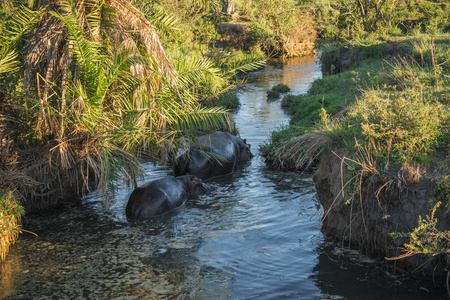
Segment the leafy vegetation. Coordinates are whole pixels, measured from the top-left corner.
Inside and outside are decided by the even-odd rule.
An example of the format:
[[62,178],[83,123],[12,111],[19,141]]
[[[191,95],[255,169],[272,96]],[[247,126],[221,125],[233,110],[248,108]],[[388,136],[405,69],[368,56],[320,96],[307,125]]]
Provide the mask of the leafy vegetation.
[[271,90],[276,91],[280,93],[286,93],[291,91],[291,89],[285,84],[278,84],[274,86],[271,89]]
[[450,208],[450,175],[448,175],[443,177],[438,181],[434,190],[435,194],[439,197],[444,204],[448,211]]
[[354,0],[337,0],[333,1],[304,1],[317,4],[317,18],[320,28],[320,36],[323,43],[334,41],[362,40],[374,37],[385,37],[400,36],[406,34],[415,34],[419,32],[426,32],[430,30],[444,32],[448,30],[450,22],[449,7],[449,3],[444,0],[436,0],[432,1],[416,0],[383,1],[373,0],[366,1]]
[[286,93],[290,91],[290,89],[287,85],[283,84],[279,84],[274,86],[269,90],[268,89],[267,94],[268,100],[272,100],[277,99],[281,96],[282,93]]
[[0,193],[0,261],[3,261],[5,257],[8,252],[10,245],[15,242],[21,230],[21,224],[20,226],[21,218],[24,213],[23,208],[19,204],[13,192],[6,190],[1,190]]
[[[348,148],[355,144],[355,138],[361,145],[378,144],[386,151],[378,158],[385,161],[389,159],[396,161],[401,167],[403,162],[426,163],[428,156],[438,149],[445,149],[448,137],[446,125],[449,119],[448,101],[445,95],[448,95],[448,66],[442,63],[449,50],[445,43],[427,47],[428,51],[424,50],[421,60],[400,57],[389,60],[369,60],[368,63],[355,65],[345,72],[329,76],[316,80],[306,95],[288,96],[283,99],[283,105],[292,116],[291,126],[304,128],[299,134],[314,130],[330,132],[324,125],[321,115],[324,109],[327,115],[333,116],[333,123],[340,123],[332,128],[342,137],[341,128],[345,129],[344,139],[340,142],[340,147]],[[423,37],[409,39],[409,50],[412,55]],[[276,146],[273,143],[263,151],[268,158],[276,152]],[[435,65],[441,64],[441,69],[436,70],[430,53],[432,48],[435,52],[434,57],[440,57]],[[389,50],[397,47],[391,43],[398,43],[397,46],[405,44],[405,40],[397,42],[388,42],[384,44]],[[439,40],[445,39],[442,35]],[[378,43],[373,47],[379,47]]]
[[427,215],[424,219],[419,215],[418,225],[412,232],[406,233],[392,233],[390,237],[396,238],[403,237],[407,237],[411,240],[404,245],[403,251],[406,252],[398,257],[390,258],[390,260],[403,258],[419,254],[423,254],[427,256],[436,256],[442,254],[448,254],[450,249],[449,245],[450,241],[450,231],[446,230],[442,231],[437,229],[437,218],[435,217],[436,211],[442,203],[438,201],[433,208],[430,215]]
[[[325,150],[338,156],[348,176],[342,184],[340,195],[346,194],[343,205],[347,203],[360,203],[360,214],[363,215],[364,198],[362,194],[364,181],[376,175],[383,183],[381,189],[396,185],[400,190],[404,185],[418,180],[432,173],[436,182],[435,193],[445,203],[448,192],[449,127],[450,119],[449,94],[450,65],[449,30],[448,2],[442,1],[396,1],[395,5],[389,1],[352,1],[338,0],[317,2],[317,19],[320,26],[321,43],[327,43],[323,48],[321,58],[324,77],[315,81],[306,95],[288,95],[283,98],[282,105],[292,116],[290,126],[273,133],[269,142],[261,147],[262,155],[275,167],[281,169],[305,169],[317,163],[317,157]],[[411,239],[406,246],[407,256],[417,253],[435,255],[448,252],[448,232],[436,229],[435,206],[430,218],[418,220],[418,227],[408,235]],[[312,1],[301,1],[305,6]],[[405,7],[411,8],[406,13]]]
[[[264,65],[264,57],[244,53],[221,56],[206,55],[202,50],[210,46],[203,40],[195,47],[185,42],[185,36],[177,30],[174,15],[159,1],[136,1],[135,5],[124,0],[90,1],[65,0],[28,2],[19,0],[5,2],[1,9],[0,40],[0,128],[2,138],[0,148],[0,188],[15,190],[28,212],[38,211],[63,204],[84,194],[94,187],[101,192],[113,187],[111,183],[118,178],[133,182],[141,172],[140,158],[167,163],[183,142],[199,133],[217,130],[234,131],[232,116],[224,107],[205,107],[202,103],[219,97],[235,88],[235,74],[257,69]],[[215,3],[207,1],[188,3],[198,10],[208,10]],[[5,205],[0,212],[12,215]]]
[[268,90],[267,93],[268,100],[272,100],[277,99],[280,97],[280,92],[279,92],[275,90],[271,89],[272,90]]

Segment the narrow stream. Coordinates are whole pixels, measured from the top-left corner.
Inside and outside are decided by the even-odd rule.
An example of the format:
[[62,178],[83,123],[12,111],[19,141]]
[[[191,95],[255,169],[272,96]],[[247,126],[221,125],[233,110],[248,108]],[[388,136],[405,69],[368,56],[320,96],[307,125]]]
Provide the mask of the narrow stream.
[[[121,187],[111,198],[107,207],[101,198],[91,195],[82,205],[38,216],[26,216],[23,228],[37,233],[38,237],[23,233],[1,268],[0,299],[150,299],[155,296],[164,299],[447,299],[445,291],[428,283],[414,280],[398,271],[387,270],[381,262],[375,261],[328,241],[320,232],[322,211],[318,204],[311,174],[269,170],[259,155],[258,148],[276,128],[287,124],[289,120],[280,107],[280,101],[267,102],[266,91],[278,83],[288,84],[294,94],[305,93],[313,80],[321,76],[319,64],[314,56],[271,63],[263,70],[253,73],[245,87],[239,94],[242,105],[234,117],[241,136],[251,144],[255,156],[247,166],[231,175],[208,180],[215,192],[188,201],[185,205],[162,217],[143,221],[128,221],[124,213],[131,187]],[[148,175],[140,184],[171,174],[170,168],[145,164]]]

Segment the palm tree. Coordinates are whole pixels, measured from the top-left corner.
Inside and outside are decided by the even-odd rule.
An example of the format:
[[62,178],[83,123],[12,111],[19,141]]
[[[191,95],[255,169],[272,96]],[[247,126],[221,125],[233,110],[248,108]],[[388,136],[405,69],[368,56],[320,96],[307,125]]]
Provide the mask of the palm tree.
[[[6,180],[3,185],[15,184],[31,200],[50,195],[63,198],[65,193],[55,191],[69,184],[71,190],[79,191],[80,181],[85,190],[93,176],[102,190],[119,173],[132,180],[141,172],[137,156],[145,155],[153,160],[167,161],[187,136],[194,135],[196,131],[233,130],[233,120],[225,110],[217,108],[205,109],[200,106],[195,91],[200,88],[213,94],[225,88],[227,76],[232,73],[213,66],[210,61],[203,59],[177,59],[178,73],[167,57],[155,29],[139,11],[126,0],[53,0],[44,0],[34,11],[23,7],[8,24],[9,31],[1,38],[17,48],[22,36],[28,35],[23,48],[24,71],[23,90],[31,92],[32,98],[23,103],[28,109],[19,111],[28,132],[22,134],[23,139],[31,133],[40,140],[39,151],[41,159],[26,160],[19,155],[14,171],[18,172],[23,180],[14,182]],[[69,178],[63,184],[60,178]]]

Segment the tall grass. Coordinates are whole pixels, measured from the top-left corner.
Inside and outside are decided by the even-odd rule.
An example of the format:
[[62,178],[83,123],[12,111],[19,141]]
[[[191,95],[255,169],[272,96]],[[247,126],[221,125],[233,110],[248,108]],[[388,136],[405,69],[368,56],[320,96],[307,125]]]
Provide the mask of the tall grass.
[[[291,126],[302,126],[297,135],[318,130],[336,135],[336,130],[330,130],[323,126],[321,119],[322,110],[332,116],[333,122],[340,123],[341,145],[334,145],[350,151],[355,144],[355,138],[360,145],[376,144],[384,149],[383,153],[378,153],[378,159],[395,161],[400,168],[404,163],[428,163],[430,155],[446,147],[448,138],[449,110],[447,97],[449,90],[448,86],[450,65],[447,59],[450,55],[448,44],[440,42],[449,38],[441,36],[433,40],[429,38],[425,43],[414,38],[409,40],[410,47],[402,50],[404,52],[409,51],[410,55],[395,57],[389,60],[369,60],[369,63],[355,65],[345,72],[335,75],[327,76],[314,82],[307,95],[286,97],[282,102],[292,116]],[[403,40],[394,45],[396,42],[385,43],[386,51],[397,49],[401,45],[408,45]],[[276,147],[271,147],[271,157],[280,157],[286,150],[280,146],[280,155],[276,155]],[[413,53],[420,58],[419,62],[412,57]],[[422,45],[420,49],[422,54],[418,56],[418,45]],[[365,50],[366,53],[379,53]],[[293,138],[286,135],[286,140]],[[373,46],[379,48],[379,43]],[[288,132],[290,128],[283,131]]]
[[369,91],[365,93],[363,97],[357,100],[354,106],[350,109],[349,114],[350,121],[353,126],[357,127],[365,143],[372,141],[380,144],[386,151],[385,155],[389,155],[391,159],[402,162],[411,161],[423,161],[424,158],[436,144],[437,140],[442,134],[442,115],[445,110],[444,106],[438,102],[426,99],[418,92],[408,90],[407,92],[385,93],[378,91]]
[[10,245],[14,243],[18,236],[21,231],[21,218],[24,213],[23,209],[19,204],[13,192],[5,190],[1,190],[0,193],[0,262],[4,260],[6,256],[9,251]]

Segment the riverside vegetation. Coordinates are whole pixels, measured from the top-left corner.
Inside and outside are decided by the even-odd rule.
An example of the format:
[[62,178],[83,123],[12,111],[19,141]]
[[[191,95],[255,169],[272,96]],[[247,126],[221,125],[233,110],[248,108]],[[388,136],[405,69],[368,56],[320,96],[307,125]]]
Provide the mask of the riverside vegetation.
[[319,8],[322,40],[326,40],[321,55],[323,78],[315,81],[306,95],[288,95],[283,98],[282,105],[292,117],[289,126],[273,133],[270,140],[261,150],[269,163],[275,168],[304,170],[311,167],[315,169],[314,181],[318,190],[319,199],[325,211],[322,230],[341,242],[356,247],[365,253],[395,261],[397,265],[416,274],[420,273],[432,277],[439,283],[449,282],[450,224],[449,208],[450,146],[450,21],[449,4],[444,1],[396,1],[367,1],[368,7],[361,1],[336,1]]
[[234,123],[228,110],[240,106],[232,92],[241,81],[236,75],[261,68],[268,56],[293,56],[312,52],[316,33],[311,11],[297,6],[297,2],[292,0],[262,1],[205,1],[187,0],[175,1],[109,0],[105,1],[51,0],[5,0],[0,10],[0,244],[0,259],[4,258],[11,244],[22,230],[20,220],[25,213],[34,213],[78,202],[81,196],[94,190],[107,196],[117,180],[133,183],[142,172],[140,161],[147,160],[169,163],[180,145],[198,134],[217,130],[234,131]]
[[[10,233],[6,245],[13,241],[20,229],[21,205],[29,213],[73,202],[91,189],[105,193],[114,180],[121,178],[132,182],[140,173],[140,160],[145,159],[167,163],[181,143],[200,132],[217,130],[234,131],[233,122],[227,110],[238,107],[238,102],[231,92],[239,83],[235,75],[262,67],[266,57],[310,54],[316,45],[321,48],[324,78],[314,82],[308,94],[303,96],[286,95],[281,103],[292,116],[291,126],[273,134],[270,142],[261,149],[270,164],[281,169],[303,169],[321,162],[314,179],[325,211],[323,230],[370,254],[402,257],[392,249],[404,243],[405,256],[425,256],[428,267],[446,271],[448,260],[449,150],[449,3],[439,0],[362,1],[356,0],[197,1],[55,0],[32,1],[8,0],[2,8],[0,63],[0,119],[1,141],[0,186],[2,190],[2,218],[12,216],[17,224]],[[409,218],[400,232],[394,225],[403,222],[403,217]],[[427,201],[421,203],[415,195],[427,194]],[[422,259],[414,265],[424,265]]]

